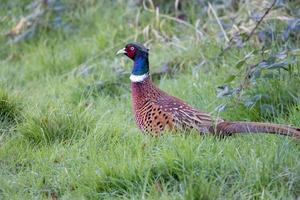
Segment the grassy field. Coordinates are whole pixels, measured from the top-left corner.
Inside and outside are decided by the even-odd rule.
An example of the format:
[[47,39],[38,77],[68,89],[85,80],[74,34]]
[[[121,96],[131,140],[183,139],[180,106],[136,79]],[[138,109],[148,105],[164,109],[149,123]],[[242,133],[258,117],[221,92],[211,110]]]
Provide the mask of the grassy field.
[[[162,89],[202,110],[231,120],[266,121],[289,124],[300,127],[300,61],[287,54],[289,70],[273,70],[264,74],[274,77],[269,79],[258,78],[246,86],[240,94],[217,98],[217,87],[226,84],[233,88],[238,87],[243,81],[248,67],[267,59],[273,50],[280,52],[283,46],[291,49],[300,46],[299,38],[282,43],[273,39],[266,52],[261,54],[264,45],[254,35],[241,49],[234,46],[222,55],[218,56],[226,45],[226,35],[231,36],[229,29],[223,31],[218,22],[223,12],[229,12],[213,4],[210,10],[208,4],[186,4],[183,10],[173,10],[173,3],[168,3],[158,11],[154,12],[148,2],[148,10],[133,1],[85,1],[63,0],[61,13],[51,11],[39,17],[34,32],[20,41],[5,36],[23,16],[29,15],[34,9],[25,9],[30,0],[4,1],[0,5],[0,181],[0,199],[207,199],[300,199],[300,150],[299,141],[280,136],[258,134],[254,135],[243,135],[222,139],[211,136],[200,136],[194,131],[179,134],[167,133],[157,139],[140,133],[132,117],[129,75],[132,63],[124,58],[115,56],[115,52],[131,41],[148,42],[150,46],[150,64],[152,72],[156,72],[166,65],[172,69],[170,73],[155,79],[155,83]],[[237,20],[246,27],[254,27],[254,23],[245,16],[255,9],[265,10],[266,5],[259,6],[256,1],[245,1],[235,13]],[[284,24],[269,18],[258,28],[271,27],[280,31]],[[188,21],[179,21],[173,13],[179,12]],[[270,12],[276,16],[281,9]],[[252,103],[257,96],[264,97]],[[221,19],[229,21],[230,15]],[[60,23],[51,25],[58,18]],[[226,109],[217,109],[225,105]]]

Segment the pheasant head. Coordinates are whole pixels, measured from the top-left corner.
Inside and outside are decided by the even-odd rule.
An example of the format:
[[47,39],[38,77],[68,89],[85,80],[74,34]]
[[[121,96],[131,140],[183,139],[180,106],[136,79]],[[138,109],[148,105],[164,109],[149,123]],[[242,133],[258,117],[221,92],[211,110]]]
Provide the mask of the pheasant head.
[[134,61],[134,65],[133,66],[131,75],[130,79],[134,82],[138,82],[142,80],[147,77],[148,77],[149,73],[149,66],[148,53],[149,49],[145,48],[142,44],[136,43],[129,43],[122,49],[117,52],[117,56],[119,54],[123,54],[125,55]]

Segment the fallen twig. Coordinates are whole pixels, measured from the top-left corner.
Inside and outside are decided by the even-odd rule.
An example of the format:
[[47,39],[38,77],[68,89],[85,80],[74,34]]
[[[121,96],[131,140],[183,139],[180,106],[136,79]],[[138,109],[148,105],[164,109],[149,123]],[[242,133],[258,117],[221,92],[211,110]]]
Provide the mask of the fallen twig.
[[274,0],[270,7],[266,10],[264,14],[256,24],[255,26],[247,37],[244,41],[245,42],[247,42],[253,35],[255,31],[261,23],[266,16],[271,10],[274,6],[277,0]]
[[[260,19],[256,24],[254,28],[252,29],[250,33],[246,38],[246,39],[243,40],[243,43],[249,41],[249,39],[253,36],[255,31],[259,26],[261,23],[265,18],[274,6],[277,0],[274,0],[270,7],[268,8],[267,9],[263,15]],[[218,56],[218,57],[223,56],[225,52],[226,52],[230,49],[232,48],[233,44],[233,37],[232,37],[229,42],[229,45],[224,49],[222,51]]]

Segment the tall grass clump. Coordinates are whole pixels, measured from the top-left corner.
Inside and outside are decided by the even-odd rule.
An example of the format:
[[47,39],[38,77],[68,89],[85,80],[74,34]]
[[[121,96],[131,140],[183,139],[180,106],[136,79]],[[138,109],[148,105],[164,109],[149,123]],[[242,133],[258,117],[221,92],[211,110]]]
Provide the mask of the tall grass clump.
[[21,121],[22,117],[22,107],[20,99],[16,95],[12,95],[8,93],[5,89],[1,88],[0,89],[0,134],[1,136],[8,135],[13,129],[17,124],[17,123]]
[[5,89],[0,88],[0,121],[3,122],[7,121],[8,122],[16,122],[19,118],[20,120],[21,111],[21,107],[17,97],[12,95],[9,95]]
[[24,139],[28,140],[31,144],[52,144],[57,142],[60,143],[72,143],[72,141],[85,136],[94,128],[95,120],[90,114],[87,110],[73,109],[66,109],[57,108],[50,110],[46,110],[45,112],[39,111],[33,114],[28,114],[25,121],[18,128],[18,130]]

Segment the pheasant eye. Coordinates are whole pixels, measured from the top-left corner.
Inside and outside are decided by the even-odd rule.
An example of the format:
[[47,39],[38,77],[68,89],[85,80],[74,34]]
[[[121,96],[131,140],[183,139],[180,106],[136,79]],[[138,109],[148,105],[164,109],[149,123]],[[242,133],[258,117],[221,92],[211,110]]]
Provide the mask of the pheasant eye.
[[130,50],[133,51],[134,49],[134,47],[130,47]]

